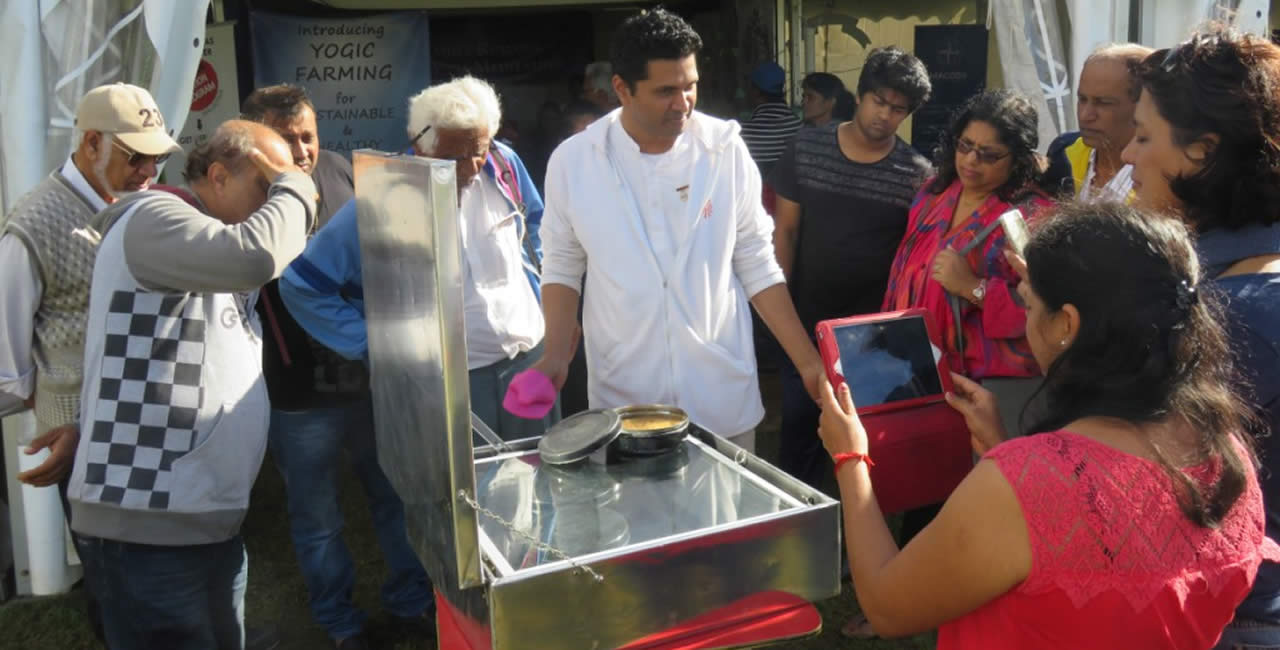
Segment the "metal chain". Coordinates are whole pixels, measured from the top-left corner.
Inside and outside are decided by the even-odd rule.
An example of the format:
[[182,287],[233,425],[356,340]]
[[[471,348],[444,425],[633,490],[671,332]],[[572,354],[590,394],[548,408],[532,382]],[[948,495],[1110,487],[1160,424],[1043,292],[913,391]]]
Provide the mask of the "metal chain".
[[602,583],[605,578],[590,567],[576,562],[569,556],[558,549],[519,529],[515,525],[496,513],[482,506],[464,490],[459,490],[459,496],[469,506],[478,513],[483,515],[497,522],[518,536],[533,544],[535,548],[545,551],[574,567],[574,572],[585,573],[591,577],[594,582]]

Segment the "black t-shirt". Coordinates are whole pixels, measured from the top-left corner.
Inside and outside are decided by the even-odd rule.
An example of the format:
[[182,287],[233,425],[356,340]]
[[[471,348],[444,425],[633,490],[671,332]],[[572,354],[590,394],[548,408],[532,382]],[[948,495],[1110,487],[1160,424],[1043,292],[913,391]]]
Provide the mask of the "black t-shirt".
[[354,198],[353,181],[353,170],[351,162],[344,155],[331,151],[322,149],[319,152],[312,178],[316,185],[320,198],[317,208],[316,230],[324,226],[334,214],[348,201]]
[[[272,408],[292,410],[337,406],[365,398],[368,394],[369,386],[368,373],[362,362],[346,360],[310,337],[293,318],[279,297],[278,280],[273,280],[260,292],[257,309],[262,320],[264,351],[263,368]],[[352,165],[343,155],[327,150],[320,150],[312,177],[320,196],[317,206],[316,229],[323,227],[346,202],[354,198]]]
[[883,299],[893,258],[904,234],[910,205],[922,182],[931,172],[930,163],[899,138],[890,154],[873,164],[850,161],[839,148],[836,123],[824,127],[803,128],[784,152],[771,177],[776,194],[800,205],[802,210],[790,287],[798,314],[807,331],[811,333],[817,321],[879,311]]

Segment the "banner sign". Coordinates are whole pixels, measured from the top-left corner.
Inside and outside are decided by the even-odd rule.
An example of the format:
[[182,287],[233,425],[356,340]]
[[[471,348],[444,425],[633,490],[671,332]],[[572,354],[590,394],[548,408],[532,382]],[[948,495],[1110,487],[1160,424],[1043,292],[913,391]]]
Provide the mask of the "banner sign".
[[181,174],[185,166],[185,153],[203,144],[221,123],[239,116],[239,99],[237,65],[234,36],[235,23],[228,22],[207,26],[203,51],[194,80],[190,111],[177,140],[183,149],[183,153],[174,154],[166,164],[165,181],[171,184],[181,184]]
[[255,88],[286,82],[305,88],[315,106],[321,147],[346,154],[361,147],[396,152],[406,147],[407,100],[430,84],[430,53],[426,12],[398,12],[355,18],[326,19],[284,15],[255,11],[250,15]]
[[915,112],[912,119],[912,144],[921,153],[930,159],[955,110],[969,98],[984,89],[986,82],[988,32],[984,25],[916,25],[914,53],[927,67],[932,87],[932,98]]

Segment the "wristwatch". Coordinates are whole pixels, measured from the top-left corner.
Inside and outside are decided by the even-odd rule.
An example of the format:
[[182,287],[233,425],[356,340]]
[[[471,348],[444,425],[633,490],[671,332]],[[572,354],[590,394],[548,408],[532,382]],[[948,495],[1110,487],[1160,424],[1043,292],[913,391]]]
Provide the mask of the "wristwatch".
[[987,280],[985,278],[980,280],[977,286],[972,291],[972,301],[976,306],[982,303],[985,296]]

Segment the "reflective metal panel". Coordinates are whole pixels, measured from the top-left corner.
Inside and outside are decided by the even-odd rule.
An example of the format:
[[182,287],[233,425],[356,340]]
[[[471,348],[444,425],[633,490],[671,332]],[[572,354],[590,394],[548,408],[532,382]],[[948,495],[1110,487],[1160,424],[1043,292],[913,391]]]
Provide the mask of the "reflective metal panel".
[[360,150],[353,157],[364,293],[379,462],[404,502],[410,540],[435,583],[455,604],[462,600],[456,590],[483,584],[475,514],[458,496],[473,495],[475,486],[463,316],[461,244],[458,228],[454,162]]
[[486,518],[479,523],[507,564],[518,570],[559,560],[531,542],[538,540],[574,557],[691,533],[801,507],[803,503],[746,473],[704,445],[690,439],[672,452],[655,457],[611,458],[607,464],[582,462],[566,467],[540,462],[538,453],[476,463],[477,483],[480,504],[516,525],[515,531]]
[[[482,518],[483,545],[498,573],[489,588],[493,648],[615,648],[753,597],[814,601],[838,595],[841,546],[839,504],[722,439],[699,432],[684,441],[683,449],[666,456],[601,464],[589,462],[567,469],[541,464],[536,453],[512,453],[476,462],[481,503],[517,526],[519,533]],[[566,562],[546,550],[548,545],[573,557]],[[601,580],[574,565],[588,566]]]

